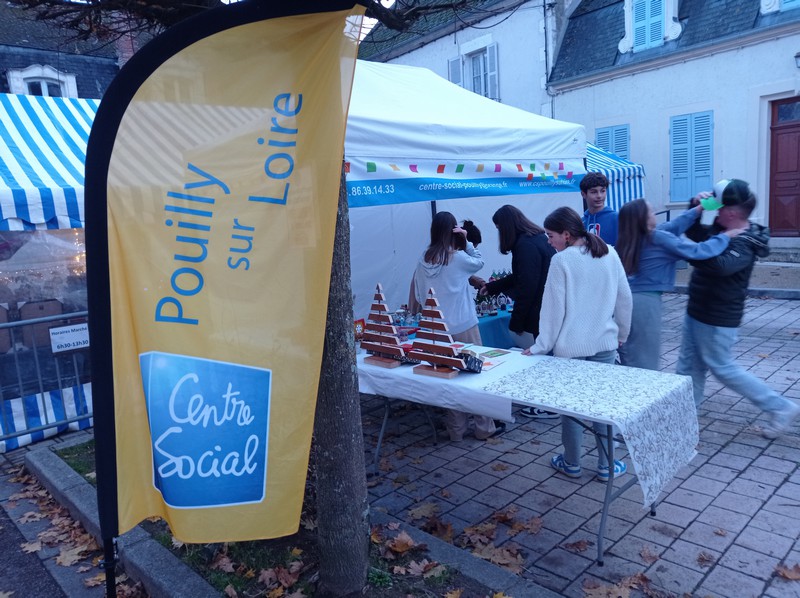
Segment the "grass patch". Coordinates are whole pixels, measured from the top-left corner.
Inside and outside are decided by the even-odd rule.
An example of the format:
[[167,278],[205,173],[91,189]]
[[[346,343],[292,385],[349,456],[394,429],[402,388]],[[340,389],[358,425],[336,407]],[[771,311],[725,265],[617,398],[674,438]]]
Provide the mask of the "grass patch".
[[63,449],[57,450],[56,453],[73,469],[93,485],[96,486],[95,463],[95,442],[93,439],[87,442],[79,444]]

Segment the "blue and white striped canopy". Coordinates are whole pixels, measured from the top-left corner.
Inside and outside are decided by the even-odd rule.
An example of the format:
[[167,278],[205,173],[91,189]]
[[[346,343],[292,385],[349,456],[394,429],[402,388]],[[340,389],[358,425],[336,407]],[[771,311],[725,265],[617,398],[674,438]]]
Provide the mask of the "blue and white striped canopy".
[[19,230],[77,228],[84,226],[83,190],[86,150],[90,129],[99,104],[99,100],[0,94],[0,230]]
[[644,197],[644,179],[645,173],[642,165],[628,161],[614,154],[605,151],[587,142],[587,171],[602,172],[609,180],[609,186],[607,192],[606,205],[617,211],[626,203],[632,200]]

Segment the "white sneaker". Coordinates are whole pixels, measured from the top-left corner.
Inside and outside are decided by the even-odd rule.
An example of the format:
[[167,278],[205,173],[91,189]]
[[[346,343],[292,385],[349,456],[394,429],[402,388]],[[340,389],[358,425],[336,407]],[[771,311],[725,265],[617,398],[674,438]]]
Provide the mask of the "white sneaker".
[[762,432],[762,436],[768,439],[774,439],[786,432],[789,429],[800,414],[800,406],[792,401],[790,405],[783,409],[771,413],[771,420],[764,428]]

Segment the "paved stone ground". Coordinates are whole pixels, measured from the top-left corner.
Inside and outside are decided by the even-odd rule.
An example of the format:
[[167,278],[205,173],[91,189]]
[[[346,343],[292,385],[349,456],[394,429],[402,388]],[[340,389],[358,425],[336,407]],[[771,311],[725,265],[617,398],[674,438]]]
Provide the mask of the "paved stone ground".
[[[412,520],[411,509],[431,502],[439,506],[438,518],[460,532],[512,507],[519,521],[538,515],[544,524],[537,534],[523,532],[509,539],[507,525],[498,524],[497,546],[514,541],[526,555],[523,576],[567,597],[584,597],[583,583],[618,584],[624,577],[644,573],[654,587],[676,596],[800,598],[800,581],[789,581],[774,574],[777,565],[800,569],[800,426],[796,425],[790,434],[771,442],[762,438],[759,432],[766,419],[755,406],[710,378],[706,388],[706,400],[698,411],[701,432],[697,456],[668,486],[654,517],[642,508],[641,492],[635,485],[611,505],[607,530],[605,566],[594,564],[595,542],[604,487],[590,476],[587,466],[580,481],[557,475],[549,466],[550,456],[561,449],[558,420],[532,420],[519,417],[503,435],[485,442],[471,439],[451,444],[442,430],[438,445],[432,443],[431,428],[419,407],[398,401],[399,413],[392,417],[382,451],[382,472],[369,483],[372,507],[420,527],[424,522]],[[736,350],[738,361],[785,396],[800,400],[800,301],[750,298]],[[674,372],[687,296],[665,295],[663,371]],[[381,412],[364,411],[365,446],[375,447]],[[564,547],[582,540],[592,544],[582,553]],[[365,408],[381,406],[376,399],[365,396]],[[587,433],[584,444],[588,451],[594,444]],[[584,458],[584,465],[595,462],[594,454]]]

